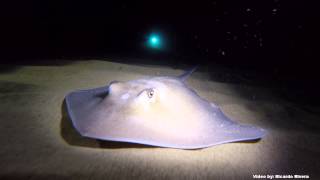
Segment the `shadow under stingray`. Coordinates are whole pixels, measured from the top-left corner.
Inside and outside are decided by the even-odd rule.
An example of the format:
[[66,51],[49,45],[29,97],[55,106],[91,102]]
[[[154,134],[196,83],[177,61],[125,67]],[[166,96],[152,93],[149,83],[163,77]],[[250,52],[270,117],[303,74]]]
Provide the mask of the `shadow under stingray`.
[[76,129],[75,129],[67,112],[66,103],[64,99],[61,110],[62,116],[60,126],[60,132],[61,136],[69,145],[86,147],[95,148],[117,149],[124,148],[158,148],[154,146],[152,146],[134,143],[121,142],[111,141],[107,141],[101,140],[85,137],[78,133]]

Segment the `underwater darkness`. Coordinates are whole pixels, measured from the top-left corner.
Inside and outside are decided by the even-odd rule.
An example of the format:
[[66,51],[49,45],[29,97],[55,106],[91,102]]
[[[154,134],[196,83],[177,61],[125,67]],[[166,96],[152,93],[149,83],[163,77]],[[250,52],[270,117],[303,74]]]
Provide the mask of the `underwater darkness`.
[[[285,90],[284,96],[294,101],[317,105],[319,88],[317,84],[319,75],[319,68],[317,64],[319,60],[319,15],[316,3],[312,1],[284,0],[264,0],[260,1],[250,0],[235,1],[227,0],[183,1],[121,1],[2,1],[1,6],[1,44],[2,53],[1,62],[5,64],[32,64],[45,63],[49,60],[58,63],[62,60],[105,59],[130,63],[157,64],[167,64],[174,67],[201,65],[209,69],[219,65],[230,69],[243,75],[253,83],[268,86],[276,86]],[[162,48],[151,48],[146,45],[148,38],[153,33],[158,33],[163,39]]]

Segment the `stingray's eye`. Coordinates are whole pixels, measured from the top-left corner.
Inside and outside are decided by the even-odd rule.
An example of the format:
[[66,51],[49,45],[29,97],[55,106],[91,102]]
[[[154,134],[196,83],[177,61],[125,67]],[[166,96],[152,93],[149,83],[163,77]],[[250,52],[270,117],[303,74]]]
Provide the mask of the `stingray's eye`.
[[137,96],[137,100],[141,101],[142,102],[154,102],[155,100],[155,94],[156,96],[155,92],[156,92],[155,90],[151,88],[149,88],[142,90]]
[[154,96],[154,90],[152,89],[148,89],[147,92],[148,97],[151,98]]

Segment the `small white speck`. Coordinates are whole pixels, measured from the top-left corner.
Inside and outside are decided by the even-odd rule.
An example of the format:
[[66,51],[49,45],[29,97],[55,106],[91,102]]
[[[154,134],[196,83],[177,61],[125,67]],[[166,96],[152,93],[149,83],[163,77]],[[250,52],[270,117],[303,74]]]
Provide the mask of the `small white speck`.
[[262,20],[260,18],[256,23],[256,25],[258,25],[262,23]]
[[249,8],[247,8],[246,11],[249,12],[252,10]]
[[233,40],[237,40],[239,38],[237,36],[233,36]]
[[272,10],[272,15],[276,15],[278,11],[279,10],[275,8],[273,9]]
[[221,53],[224,57],[226,55],[225,51],[222,51]]

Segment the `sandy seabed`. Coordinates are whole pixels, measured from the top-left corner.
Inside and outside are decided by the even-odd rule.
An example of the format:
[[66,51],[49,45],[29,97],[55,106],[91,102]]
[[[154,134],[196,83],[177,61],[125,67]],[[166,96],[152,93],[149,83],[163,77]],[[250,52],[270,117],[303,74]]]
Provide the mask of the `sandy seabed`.
[[231,143],[198,150],[184,150],[153,147],[133,144],[102,141],[81,137],[72,126],[65,110],[64,98],[67,93],[74,90],[92,88],[106,85],[113,80],[127,81],[147,76],[164,75],[180,75],[184,70],[160,66],[150,66],[132,65],[97,60],[75,61],[61,65],[27,66],[17,66],[6,71],[0,70],[0,179],[215,179],[219,178],[228,179],[253,179],[253,175],[307,175],[312,179],[320,178],[320,120],[318,115],[310,113],[270,93],[268,88],[229,83],[225,83],[213,81],[205,72],[196,71],[187,82],[200,96],[219,105],[229,117],[241,123],[247,123],[259,126],[269,131],[267,136],[260,141],[254,142]]

